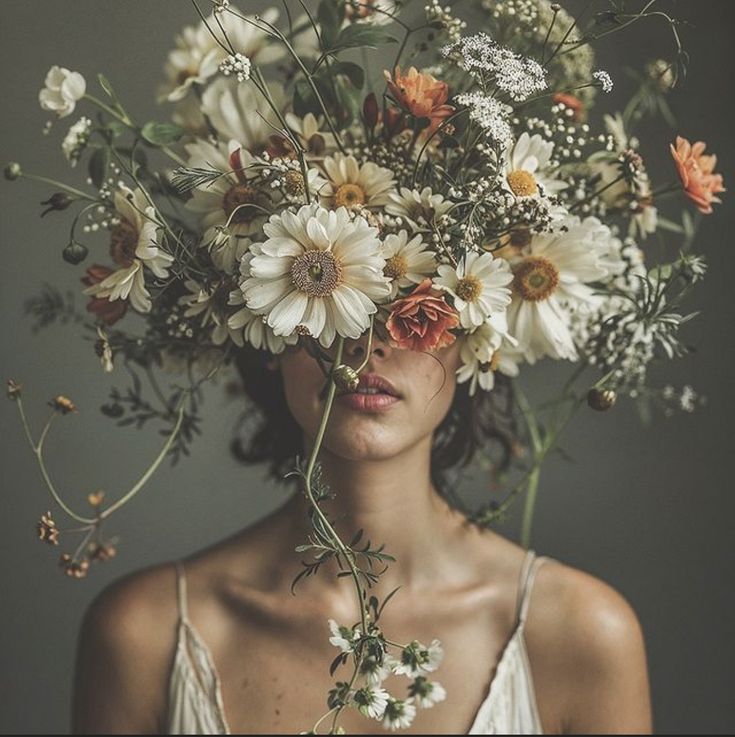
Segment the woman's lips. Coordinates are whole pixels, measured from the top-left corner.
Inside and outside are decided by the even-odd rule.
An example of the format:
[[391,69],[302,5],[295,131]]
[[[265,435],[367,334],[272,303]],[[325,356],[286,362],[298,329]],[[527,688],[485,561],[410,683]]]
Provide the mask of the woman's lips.
[[401,400],[398,397],[385,393],[370,394],[355,392],[343,394],[338,397],[339,402],[356,411],[369,412],[378,412],[385,411]]

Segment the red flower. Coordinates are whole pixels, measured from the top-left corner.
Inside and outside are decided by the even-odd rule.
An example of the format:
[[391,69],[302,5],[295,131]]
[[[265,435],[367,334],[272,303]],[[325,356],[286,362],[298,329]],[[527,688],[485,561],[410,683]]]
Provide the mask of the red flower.
[[[127,309],[127,302],[124,300],[119,300],[111,301],[106,298],[91,297],[87,305],[87,310],[95,314],[98,320],[108,325],[112,325],[123,317]],[[88,287],[92,286],[101,282],[111,274],[113,270],[105,266],[95,264],[87,268],[85,277],[80,280]]]
[[459,325],[459,316],[455,309],[446,303],[442,292],[432,289],[431,278],[425,278],[407,297],[396,300],[391,306],[391,311],[386,323],[386,327],[396,347],[420,351],[442,348],[453,343],[456,336],[448,331]]

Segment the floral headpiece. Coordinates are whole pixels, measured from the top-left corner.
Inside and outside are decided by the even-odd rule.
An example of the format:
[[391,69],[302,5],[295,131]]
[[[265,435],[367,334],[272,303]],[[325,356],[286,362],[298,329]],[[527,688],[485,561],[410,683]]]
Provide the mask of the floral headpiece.
[[[691,411],[698,400],[692,389],[648,386],[649,363],[684,353],[677,328],[690,317],[679,310],[683,297],[705,272],[704,260],[691,252],[696,221],[685,209],[677,221],[657,215],[663,198],[682,192],[707,216],[724,188],[713,156],[678,135],[671,149],[679,181],[659,188],[652,183],[631,129],[643,116],[669,111],[666,97],[686,57],[679,44],[675,62],[654,62],[642,73],[634,100],[596,130],[591,113],[597,94],[613,90],[611,75],[595,67],[591,41],[654,12],[629,13],[617,23],[614,9],[583,31],[559,5],[533,0],[474,0],[488,26],[472,35],[465,21],[434,0],[411,19],[394,0],[322,0],[315,13],[244,15],[228,0],[212,0],[212,13],[184,29],[168,57],[158,99],[171,110],[169,121],[135,121],[106,77],[98,75],[99,95],[90,94],[83,74],[54,66],[38,98],[43,109],[66,119],[83,103],[89,111],[70,126],[60,147],[72,168],[87,166],[87,181],[78,188],[24,172],[16,162],[6,167],[7,179],[35,179],[54,188],[42,212],[74,211],[69,242],[61,253],[66,262],[87,265],[82,280],[98,354],[107,372],[123,360],[137,378],[127,395],[115,389],[104,412],[125,424],[158,419],[171,424],[164,445],[135,487],[107,505],[101,492],[88,496],[92,512],[80,514],[59,494],[43,462],[44,444],[55,416],[77,411],[72,401],[60,395],[38,440],[27,423],[18,382],[7,382],[49,489],[61,511],[75,520],[83,542],[60,560],[67,575],[83,578],[92,561],[110,559],[116,547],[100,533],[108,518],[136,495],[166,456],[185,452],[196,431],[198,388],[247,345],[274,355],[297,343],[308,344],[324,367],[329,389],[319,439],[309,459],[297,460],[296,472],[313,510],[314,533],[299,552],[313,554],[297,580],[333,556],[361,591],[361,621],[351,627],[329,623],[341,663],[353,660],[354,677],[337,683],[329,698],[332,732],[340,712],[349,705],[393,728],[409,725],[417,706],[428,707],[445,696],[442,687],[425,676],[440,664],[441,647],[411,641],[394,659],[377,623],[381,606],[363,590],[377,579],[373,563],[392,559],[380,549],[340,540],[319,504],[332,493],[321,479],[317,454],[336,391],[357,391],[361,368],[341,363],[343,342],[379,330],[396,348],[430,352],[462,339],[458,381],[473,396],[493,390],[498,373],[514,380],[524,366],[546,358],[571,364],[572,378],[551,404],[554,422],[543,423],[517,386],[515,395],[530,447],[518,480],[505,497],[472,514],[477,524],[490,524],[526,491],[524,540],[527,544],[540,465],[578,405],[608,410],[620,395]],[[52,288],[28,305],[43,324],[55,321],[69,308]],[[392,697],[380,685],[389,672],[406,674],[412,680],[407,698]],[[662,231],[677,244],[660,263],[652,263],[651,236]],[[40,539],[58,545],[61,533],[50,511],[39,520]],[[161,367],[184,378],[166,397],[152,375]],[[358,62],[358,50],[379,48],[386,69]],[[161,404],[144,400],[138,374],[150,377]],[[122,327],[131,312],[145,318],[142,336]],[[587,369],[597,375],[580,391],[575,386]]]

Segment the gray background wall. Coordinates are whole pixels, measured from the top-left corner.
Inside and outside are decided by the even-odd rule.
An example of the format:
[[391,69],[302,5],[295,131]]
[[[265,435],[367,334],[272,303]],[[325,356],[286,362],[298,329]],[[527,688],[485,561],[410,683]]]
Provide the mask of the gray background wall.
[[[543,474],[533,547],[603,578],[623,592],[638,612],[646,632],[657,730],[666,733],[731,733],[735,726],[733,551],[733,397],[732,282],[735,205],[732,194],[724,194],[725,203],[704,223],[699,241],[710,262],[710,274],[690,303],[703,314],[686,330],[698,353],[655,372],[663,382],[691,383],[710,400],[697,414],[659,418],[650,430],[642,427],[632,406],[624,403],[609,414],[582,413],[567,433],[565,446],[577,462],[551,458]],[[143,501],[129,505],[112,526],[123,534],[119,557],[82,582],[67,580],[55,566],[56,552],[34,541],[34,523],[49,505],[11,404],[0,404],[2,471],[0,558],[0,731],[40,734],[68,729],[70,681],[76,633],[84,608],[105,584],[127,571],[188,553],[248,524],[284,500],[284,492],[264,481],[261,469],[242,469],[226,450],[239,408],[218,386],[208,390],[204,438],[194,445],[194,458],[157,474]],[[113,495],[125,489],[160,442],[154,433],[118,430],[97,411],[113,381],[125,385],[122,374],[103,375],[90,348],[73,326],[32,335],[21,302],[45,280],[77,291],[79,271],[59,259],[67,234],[64,217],[38,219],[38,205],[51,191],[25,182],[14,184],[0,182],[2,270],[0,297],[1,374],[24,381],[30,417],[37,429],[45,414],[45,400],[62,391],[76,400],[81,412],[60,422],[49,444],[49,466],[79,507],[86,493],[101,486]],[[104,70],[139,119],[159,115],[152,94],[175,30],[196,16],[186,0],[65,0],[3,0],[0,33],[2,121],[0,161],[18,160],[30,171],[69,175],[58,146],[65,124],[46,138],[41,133],[46,116],[37,106],[37,94],[49,65],[58,64],[83,72],[89,80]],[[681,30],[693,59],[687,84],[671,96],[683,135],[704,139],[717,154],[728,185],[734,187],[732,134],[733,2],[680,3],[674,12],[692,23]],[[619,82],[608,103],[622,102],[625,78],[620,65],[640,63],[671,48],[661,26],[650,21],[604,47],[601,62]],[[666,149],[673,132],[658,123],[644,139],[643,155],[664,181],[674,174]],[[563,379],[562,367],[544,364],[527,373],[527,383],[534,397]],[[481,499],[485,483],[479,474],[470,474],[461,489],[469,499]],[[514,537],[518,525],[513,521],[499,530]]]

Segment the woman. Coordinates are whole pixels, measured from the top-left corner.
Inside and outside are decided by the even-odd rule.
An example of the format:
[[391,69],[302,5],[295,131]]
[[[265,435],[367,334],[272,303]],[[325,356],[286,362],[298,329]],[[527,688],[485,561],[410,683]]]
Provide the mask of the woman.
[[[644,644],[637,617],[623,598],[604,582],[554,560],[537,558],[495,532],[475,528],[439,494],[432,473],[432,448],[438,428],[460,394],[454,381],[462,338],[432,353],[399,350],[377,335],[363,374],[378,375],[391,399],[371,400],[382,408],[360,408],[361,399],[346,397],[335,401],[321,453],[325,477],[337,496],[323,505],[344,540],[360,529],[397,558],[374,589],[380,598],[400,586],[381,617],[384,632],[394,641],[441,639],[446,657],[435,674],[449,694],[444,702],[418,712],[408,733],[650,733],[651,715]],[[298,492],[276,511],[240,533],[180,563],[156,566],[115,583],[91,606],[81,631],[74,701],[74,730],[83,733],[155,733],[190,732],[295,733],[309,729],[325,709],[325,695],[335,682],[326,667],[336,653],[328,641],[327,618],[348,624],[359,618],[351,581],[322,571],[300,583],[293,597],[289,587],[300,566],[293,549],[307,539],[306,501]],[[281,373],[286,404],[302,431],[307,454],[322,413],[324,376],[312,354],[300,344],[269,360],[268,370]],[[348,708],[338,722],[349,733],[382,733],[380,724]],[[345,342],[346,364],[361,365],[369,345],[365,337]],[[391,692],[401,686],[393,674],[383,685]]]

